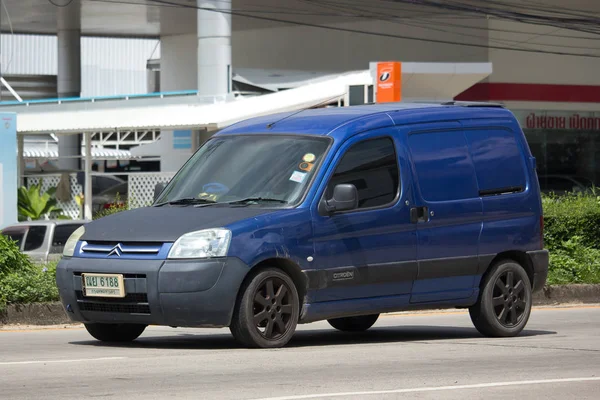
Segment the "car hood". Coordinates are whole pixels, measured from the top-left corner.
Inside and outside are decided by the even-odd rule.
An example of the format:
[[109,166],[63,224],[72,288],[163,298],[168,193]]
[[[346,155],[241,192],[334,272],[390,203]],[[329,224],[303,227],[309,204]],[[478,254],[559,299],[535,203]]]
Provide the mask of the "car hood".
[[211,206],[203,207],[183,206],[163,206],[161,207],[148,207],[125,211],[96,220],[85,225],[85,232],[81,239],[88,241],[135,242],[173,242],[186,233],[203,229],[223,227],[242,220],[277,211],[278,210],[255,207],[233,207]]

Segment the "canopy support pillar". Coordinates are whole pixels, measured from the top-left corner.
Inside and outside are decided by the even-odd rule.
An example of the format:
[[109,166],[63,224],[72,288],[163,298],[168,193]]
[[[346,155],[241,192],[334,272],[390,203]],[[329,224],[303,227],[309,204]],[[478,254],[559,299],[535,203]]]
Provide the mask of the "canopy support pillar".
[[92,134],[89,132],[85,132],[85,167],[84,172],[85,176],[84,193],[84,219],[88,220],[92,220],[92,196],[93,198],[92,189],[92,159],[91,142],[91,138]]

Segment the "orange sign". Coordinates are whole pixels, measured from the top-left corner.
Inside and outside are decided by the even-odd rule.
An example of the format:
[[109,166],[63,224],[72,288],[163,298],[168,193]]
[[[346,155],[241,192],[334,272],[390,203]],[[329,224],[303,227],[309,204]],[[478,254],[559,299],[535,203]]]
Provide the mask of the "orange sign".
[[381,62],[377,64],[377,94],[376,103],[397,102],[401,101],[402,81],[402,73],[401,62]]

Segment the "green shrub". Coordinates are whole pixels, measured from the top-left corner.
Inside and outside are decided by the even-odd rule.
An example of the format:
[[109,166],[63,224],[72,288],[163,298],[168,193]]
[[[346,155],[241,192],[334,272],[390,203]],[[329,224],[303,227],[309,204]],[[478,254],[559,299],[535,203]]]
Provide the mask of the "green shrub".
[[545,226],[544,235],[545,247],[550,251],[550,260],[548,284],[589,283],[600,283],[600,198],[593,192],[585,194],[580,193],[561,196],[544,196],[542,200],[543,204]]
[[583,245],[582,237],[575,236],[565,242],[559,247],[554,248],[550,253],[550,263],[548,281],[549,284],[589,283],[587,284],[600,283],[600,250]]
[[3,276],[16,271],[20,271],[30,269],[32,265],[30,260],[27,256],[20,252],[19,248],[16,242],[5,236],[0,234],[0,281]]
[[0,311],[8,304],[26,304],[56,301],[59,299],[58,290],[55,277],[56,273],[56,263],[43,266],[36,266],[20,271],[12,272],[0,278]]
[[543,196],[543,205],[545,228],[544,238],[546,247],[550,249],[556,249],[561,248],[563,244],[575,236],[579,237],[582,245],[600,250],[600,201],[597,196],[590,194],[586,195],[582,194],[569,194],[569,195],[557,197],[549,196]]

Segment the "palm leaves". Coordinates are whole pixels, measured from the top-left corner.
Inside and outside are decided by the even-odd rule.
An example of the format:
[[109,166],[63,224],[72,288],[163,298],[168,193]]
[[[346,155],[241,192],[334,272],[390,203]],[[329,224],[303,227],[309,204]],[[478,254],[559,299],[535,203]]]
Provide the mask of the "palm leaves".
[[58,201],[53,197],[56,191],[55,187],[49,189],[44,193],[41,192],[41,182],[28,188],[20,187],[18,191],[18,214],[19,221],[36,220],[44,219],[46,215],[53,215],[60,214],[56,217],[63,219],[64,218],[69,218],[62,215],[63,210],[57,207]]

